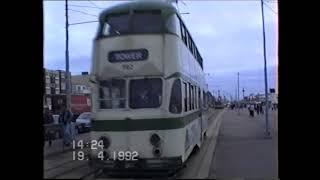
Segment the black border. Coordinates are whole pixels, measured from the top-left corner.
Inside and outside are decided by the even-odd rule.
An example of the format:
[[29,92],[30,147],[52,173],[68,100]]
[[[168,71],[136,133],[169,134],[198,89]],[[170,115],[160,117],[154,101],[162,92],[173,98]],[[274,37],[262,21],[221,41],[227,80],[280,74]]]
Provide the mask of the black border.
[[[313,70],[309,67],[310,59],[306,58],[308,53],[302,51],[304,45],[308,46],[310,44],[300,41],[307,39],[305,29],[307,27],[299,23],[308,19],[302,18],[303,10],[309,10],[308,7],[303,9],[303,4],[297,3],[293,3],[290,1],[283,1],[279,0],[279,55],[279,103],[278,126],[278,161],[279,179],[292,179],[290,176],[294,177],[293,179],[299,179],[300,175],[304,179],[312,171],[311,168],[312,164],[301,161],[308,159],[307,155],[311,152],[304,152],[307,148],[305,142],[311,137],[305,137],[305,131],[310,131],[310,120],[313,119],[308,117],[311,111],[308,99],[312,100],[310,92],[306,92],[308,81],[312,76],[304,76]],[[294,5],[299,6],[298,8],[293,8]],[[297,9],[299,9],[299,13],[297,13]],[[303,171],[305,167],[307,170]],[[308,71],[307,73],[303,71]]]
[[6,47],[11,47],[9,55],[1,59],[7,64],[2,66],[6,71],[5,76],[8,82],[4,87],[11,92],[2,95],[11,102],[3,112],[7,114],[5,121],[11,124],[2,127],[7,131],[1,138],[10,141],[10,145],[4,146],[9,151],[2,156],[7,157],[9,161],[3,164],[3,170],[7,172],[7,166],[13,166],[9,175],[10,179],[19,176],[24,179],[28,176],[32,176],[35,178],[43,179],[43,130],[42,126],[43,76],[43,11],[42,0],[34,0],[32,1],[19,1],[3,7],[9,11],[5,14],[4,19],[10,19],[10,25],[2,25],[10,32],[1,35],[9,38],[8,43],[2,43]]

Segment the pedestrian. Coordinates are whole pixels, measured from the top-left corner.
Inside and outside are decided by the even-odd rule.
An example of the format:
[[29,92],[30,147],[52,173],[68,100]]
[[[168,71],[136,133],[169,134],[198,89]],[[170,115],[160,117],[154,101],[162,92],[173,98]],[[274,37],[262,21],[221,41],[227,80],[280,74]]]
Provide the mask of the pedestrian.
[[[52,124],[54,123],[54,119],[52,113],[51,115],[50,111],[48,107],[45,107],[44,110],[44,124]],[[45,136],[48,141],[50,148],[52,144],[52,142],[53,138],[54,140],[54,135],[55,135],[54,131],[50,130],[48,130],[45,132]]]
[[64,145],[69,146],[70,146],[71,142],[75,139],[75,133],[74,135],[75,130],[73,129],[72,124],[73,115],[69,109],[64,105],[63,105],[61,109],[61,113],[59,117],[59,122],[63,124],[63,139]]
[[249,108],[249,113],[251,117],[254,117],[254,106],[252,103],[250,106],[249,104],[248,110]]
[[259,108],[260,114],[263,114],[263,107],[261,103]]

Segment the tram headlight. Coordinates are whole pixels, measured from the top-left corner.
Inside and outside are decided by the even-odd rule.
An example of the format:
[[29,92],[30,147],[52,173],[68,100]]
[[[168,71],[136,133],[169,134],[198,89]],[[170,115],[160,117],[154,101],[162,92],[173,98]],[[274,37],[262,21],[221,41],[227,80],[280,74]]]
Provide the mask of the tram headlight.
[[162,153],[162,152],[161,148],[156,147],[154,148],[153,149],[153,155],[156,157],[160,157]]
[[150,138],[150,142],[153,146],[158,147],[160,146],[161,139],[160,139],[159,135],[155,134],[152,134]]
[[111,143],[109,138],[105,136],[102,136],[99,138],[100,139],[98,140],[103,142],[104,149],[107,149],[110,145]]

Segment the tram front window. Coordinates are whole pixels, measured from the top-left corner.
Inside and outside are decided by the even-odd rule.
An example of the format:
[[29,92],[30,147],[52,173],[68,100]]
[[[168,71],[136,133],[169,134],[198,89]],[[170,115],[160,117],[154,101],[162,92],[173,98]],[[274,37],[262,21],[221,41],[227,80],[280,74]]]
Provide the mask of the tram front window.
[[135,11],[133,17],[133,29],[132,29],[134,33],[161,33],[162,25],[161,11]]
[[103,24],[102,35],[105,36],[126,34],[145,33],[161,33],[162,31],[162,22],[161,11],[154,10],[152,11],[134,11],[134,12],[131,18],[129,14],[121,13],[123,14],[112,14],[108,15],[107,20],[108,21]]
[[131,80],[130,83],[130,100],[129,102],[130,108],[134,109],[143,108],[156,108],[160,106],[161,105],[162,93],[162,80],[159,78],[148,78],[146,79],[141,79]]
[[99,94],[100,98],[99,103],[100,101],[100,109],[108,109],[125,108],[125,80],[110,80],[108,81],[101,81],[100,84]]

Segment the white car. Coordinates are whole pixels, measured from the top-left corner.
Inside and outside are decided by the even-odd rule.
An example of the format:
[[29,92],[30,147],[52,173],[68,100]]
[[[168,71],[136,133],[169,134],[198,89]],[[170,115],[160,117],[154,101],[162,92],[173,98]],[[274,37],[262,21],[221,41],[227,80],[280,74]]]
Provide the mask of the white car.
[[81,114],[80,114],[78,118],[76,120],[76,124],[75,126],[78,133],[81,133],[86,131],[90,131],[91,127],[91,112],[85,112]]

